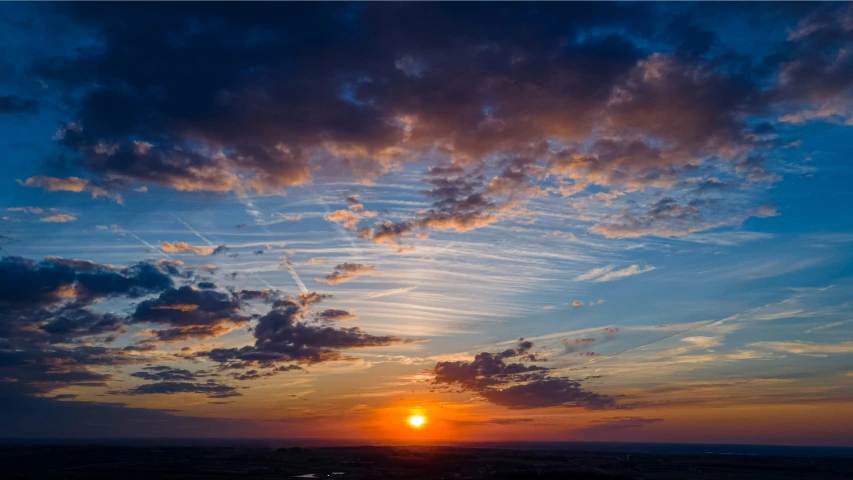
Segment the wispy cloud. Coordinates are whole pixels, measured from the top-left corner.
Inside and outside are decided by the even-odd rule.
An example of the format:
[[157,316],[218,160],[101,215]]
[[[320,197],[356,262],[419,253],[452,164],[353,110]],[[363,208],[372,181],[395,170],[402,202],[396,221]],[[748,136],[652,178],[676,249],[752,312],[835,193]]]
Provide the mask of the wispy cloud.
[[852,321],[852,320],[848,320],[844,321],[840,321],[822,325],[811,328],[804,332],[808,334],[811,333],[841,326]]
[[58,215],[53,215],[46,217],[41,218],[40,222],[53,223],[62,223],[71,222],[77,220],[76,216],[68,214],[56,214]]
[[781,352],[803,355],[819,355],[824,356],[828,354],[838,354],[853,353],[853,342],[823,343],[796,341],[786,342],[767,341],[750,344],[751,347],[768,349]]
[[642,267],[636,264],[622,269],[615,269],[615,266],[609,266],[594,268],[583,274],[576,277],[577,281],[586,281],[603,282],[612,281],[640,274],[655,270],[655,267],[650,265]]
[[34,176],[22,181],[18,181],[21,186],[30,187],[40,187],[51,192],[61,191],[76,192],[86,192],[90,193],[93,199],[99,197],[108,198],[120,204],[124,203],[121,195],[107,191],[103,188],[94,185],[88,180],[77,177],[62,178],[42,176]]
[[384,297],[394,295],[411,292],[417,288],[417,286],[412,286],[410,287],[398,288],[394,289],[370,293],[364,297],[368,299]]
[[163,242],[161,245],[161,249],[166,252],[173,253],[191,253],[204,256],[210,255],[216,250],[212,247],[202,247],[196,246],[183,242]]

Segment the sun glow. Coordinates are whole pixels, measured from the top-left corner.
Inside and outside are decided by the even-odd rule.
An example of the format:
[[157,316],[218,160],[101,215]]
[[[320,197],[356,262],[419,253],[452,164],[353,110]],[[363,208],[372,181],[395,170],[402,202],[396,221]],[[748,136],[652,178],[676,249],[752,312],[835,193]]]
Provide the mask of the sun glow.
[[415,428],[421,428],[426,422],[426,418],[421,415],[413,415],[408,417],[407,421],[409,425]]

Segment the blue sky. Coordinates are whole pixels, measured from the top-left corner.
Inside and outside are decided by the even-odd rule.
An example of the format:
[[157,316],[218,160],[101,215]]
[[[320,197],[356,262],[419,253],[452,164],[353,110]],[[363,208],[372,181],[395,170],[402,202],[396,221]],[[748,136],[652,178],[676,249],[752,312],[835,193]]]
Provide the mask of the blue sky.
[[[841,427],[849,413],[853,349],[851,179],[849,136],[853,74],[846,54],[852,40],[847,5],[697,4],[501,5],[492,21],[474,25],[488,5],[231,5],[205,12],[188,5],[6,5],[0,11],[6,72],[0,79],[0,151],[6,172],[0,192],[4,321],[0,334],[0,399],[14,412],[51,419],[38,425],[17,423],[11,435],[94,436],[278,436],[355,437],[386,441],[481,439],[674,441],[851,445],[853,438]],[[107,431],[75,429],[66,419],[105,413]],[[428,426],[413,431],[403,421],[412,412],[428,417]],[[173,428],[138,427],[138,418],[174,421]]]

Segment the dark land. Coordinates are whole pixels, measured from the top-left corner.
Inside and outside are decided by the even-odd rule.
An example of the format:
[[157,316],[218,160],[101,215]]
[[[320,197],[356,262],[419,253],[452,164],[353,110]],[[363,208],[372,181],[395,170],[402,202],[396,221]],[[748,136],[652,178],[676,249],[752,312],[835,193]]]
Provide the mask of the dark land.
[[90,445],[80,443],[62,445],[40,444],[0,446],[0,478],[89,479],[270,479],[293,478],[352,479],[604,479],[750,479],[853,479],[853,457],[821,456],[820,451],[805,452],[802,456],[792,455],[774,456],[746,453],[679,453],[570,450],[562,448],[520,449],[439,446],[315,447],[199,446]]

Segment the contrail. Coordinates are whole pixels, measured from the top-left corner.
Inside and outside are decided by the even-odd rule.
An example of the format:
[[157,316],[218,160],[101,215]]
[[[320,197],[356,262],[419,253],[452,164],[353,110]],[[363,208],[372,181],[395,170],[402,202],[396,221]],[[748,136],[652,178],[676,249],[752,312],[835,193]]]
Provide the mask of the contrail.
[[407,287],[394,289],[378,292],[368,294],[363,298],[367,299],[371,299],[383,297],[393,295],[410,292],[419,287],[417,286]]
[[[176,219],[187,227],[187,228],[210,246],[212,247],[216,247],[216,245],[197,231],[190,225],[186,222],[179,218],[180,217],[175,216]],[[252,277],[253,276],[264,284],[268,288],[272,290],[278,290],[274,287],[261,277],[254,273],[252,273]]]
[[723,322],[725,320],[713,320],[692,328],[677,332],[669,335],[646,343],[638,346],[634,347],[609,355],[596,358],[582,364],[581,366],[595,363],[602,360],[606,360],[625,353],[636,350],[655,343],[699,329],[719,322]]
[[162,255],[168,259],[172,260],[172,257],[171,257],[160,249],[150,244],[142,239],[136,235],[132,233],[128,233],[132,236],[141,242],[148,247],[158,252]]
[[666,336],[613,354],[592,359],[578,366],[581,366],[595,363],[602,360],[606,360],[628,352],[643,348],[649,345],[674,337],[699,329],[718,324],[722,324],[740,317],[760,310],[772,305],[780,305],[796,298],[800,298],[808,294],[795,295],[778,303],[764,305],[739,313],[730,316],[719,320],[712,320],[698,325]]
[[193,233],[208,244],[210,246],[215,247],[217,246],[187,223],[178,217],[174,215],[177,220],[183,224]]
[[309,293],[306,287],[297,274],[295,270],[292,265],[292,263],[285,258],[282,263],[288,270],[291,274],[294,280],[297,284],[302,292],[306,294]]
[[[197,231],[190,225],[175,215],[173,215],[177,220],[183,224],[193,233],[212,247],[216,247],[216,245]],[[277,290],[277,289],[264,280],[264,279],[253,273],[251,274],[263,283],[271,290]],[[256,313],[260,314],[260,312],[248,302],[244,305]]]
[[[254,205],[246,194],[238,196],[239,201],[243,204],[248,214],[252,216],[255,220],[255,224],[261,226],[265,231],[267,236],[271,237],[272,235],[266,225],[260,222],[261,216],[260,210]],[[294,281],[303,293],[307,294],[309,292],[293,267],[287,262],[286,266]],[[270,286],[269,288],[274,288]]]
[[[336,222],[332,222],[333,224],[333,228],[349,242],[354,250],[358,250],[360,254],[364,255],[363,254],[362,249],[357,246],[353,238],[349,233],[343,226]],[[327,216],[331,214],[331,212],[323,197],[314,189],[309,187],[305,187],[313,193],[317,200],[322,206]]]

